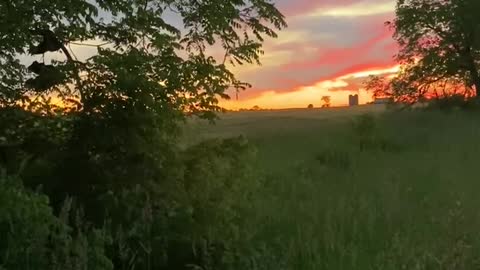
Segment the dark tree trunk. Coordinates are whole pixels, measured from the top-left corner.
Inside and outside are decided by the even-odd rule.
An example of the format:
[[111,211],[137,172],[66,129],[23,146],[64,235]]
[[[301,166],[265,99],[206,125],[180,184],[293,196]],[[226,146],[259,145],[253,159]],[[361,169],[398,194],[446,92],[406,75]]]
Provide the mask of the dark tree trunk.
[[471,48],[467,47],[465,54],[467,61],[467,67],[471,77],[471,83],[475,88],[475,95],[477,99],[480,99],[480,75],[479,75],[477,66],[471,52]]
[[471,60],[469,62],[469,71],[471,75],[471,83],[475,88],[475,95],[478,100],[480,97],[480,77],[478,73],[478,70],[473,60],[474,59],[470,57]]
[[477,78],[475,80],[474,78],[475,93],[475,97],[478,99],[480,99],[480,79],[478,75],[478,72],[475,77]]

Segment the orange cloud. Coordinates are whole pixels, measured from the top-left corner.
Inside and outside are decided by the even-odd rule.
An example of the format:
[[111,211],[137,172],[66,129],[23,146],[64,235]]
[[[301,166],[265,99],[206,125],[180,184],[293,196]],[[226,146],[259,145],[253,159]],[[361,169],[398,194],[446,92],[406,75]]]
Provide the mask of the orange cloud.
[[395,6],[394,2],[356,2],[346,5],[342,5],[331,7],[321,7],[305,14],[302,16],[317,17],[325,16],[336,17],[349,17],[370,16],[379,14],[390,13],[394,11]]

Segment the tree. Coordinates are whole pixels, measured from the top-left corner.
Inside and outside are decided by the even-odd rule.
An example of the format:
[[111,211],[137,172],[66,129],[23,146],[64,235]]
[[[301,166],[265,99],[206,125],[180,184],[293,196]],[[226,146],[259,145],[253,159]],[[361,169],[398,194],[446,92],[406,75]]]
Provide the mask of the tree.
[[329,96],[322,96],[321,100],[324,104],[322,106],[323,108],[327,108],[330,107],[331,97]]
[[[224,61],[240,64],[258,62],[264,36],[276,37],[276,33],[269,26],[280,29],[286,26],[283,16],[269,1],[240,1],[124,0],[116,1],[104,0],[88,1],[84,0],[52,1],[40,1],[25,0],[15,3],[7,1],[0,4],[0,31],[2,38],[0,61],[1,65],[0,101],[2,106],[11,105],[23,99],[56,94],[65,103],[76,97],[83,113],[103,112],[107,103],[122,103],[116,106],[141,107],[154,111],[161,106],[162,110],[191,111],[210,116],[210,112],[221,110],[217,105],[217,97],[228,98],[224,91],[230,87],[243,89],[249,85],[235,79],[234,75],[228,71]],[[61,49],[65,54],[65,60],[53,61],[50,65],[34,62],[27,70],[15,57],[20,54],[43,54]],[[98,54],[80,63],[67,48],[67,44],[95,39],[98,49]],[[225,52],[220,62],[206,52],[213,45],[221,46]],[[183,25],[172,26],[163,17],[176,14],[183,19]],[[16,32],[15,36],[11,34],[13,28]]]
[[395,29],[394,36],[401,48],[396,58],[403,67],[401,72],[391,83],[392,94],[399,98],[414,99],[419,97],[441,95],[456,91],[461,91],[466,95],[472,95],[475,89],[478,98],[480,89],[480,77],[478,72],[480,61],[480,19],[477,15],[477,11],[480,7],[480,2],[475,0],[446,1],[442,0],[397,0],[396,17],[393,22],[386,22]]
[[309,109],[313,109],[314,107],[314,105],[312,104],[310,104],[306,107]]
[[[211,269],[211,261],[198,261],[217,249],[212,248],[219,240],[208,233],[225,227],[237,214],[239,201],[229,198],[219,201],[215,195],[223,192],[216,184],[225,182],[224,187],[236,188],[243,180],[243,170],[237,170],[236,152],[247,151],[228,141],[219,147],[227,152],[221,157],[229,162],[216,160],[208,171],[193,175],[188,172],[201,171],[202,155],[194,160],[185,158],[185,152],[178,147],[179,122],[191,114],[212,120],[217,112],[222,111],[218,104],[219,98],[228,98],[227,89],[240,90],[250,87],[247,83],[239,81],[229,69],[229,65],[258,63],[265,37],[276,37],[276,31],[286,27],[284,16],[267,0],[53,0],[0,1],[0,158],[0,168],[6,166],[10,173],[21,176],[28,188],[41,187],[58,213],[65,197],[73,196],[76,206],[80,204],[90,225],[100,227],[107,222],[114,237],[108,251],[116,269],[176,269],[165,258],[166,253],[178,255],[183,270],[188,263],[201,265],[202,269]],[[207,223],[209,230],[195,218],[208,210],[192,204],[194,197],[206,204],[216,202],[222,207],[231,199],[233,206],[215,212],[218,222]],[[95,54],[83,58],[70,48],[72,44],[95,47]],[[195,180],[213,191],[202,197],[201,191],[188,189]],[[30,54],[45,57],[46,61],[31,58],[27,64],[18,59]],[[224,243],[233,243],[233,237],[223,237]],[[181,242],[181,248],[172,247],[174,241]],[[207,147],[213,153],[219,148],[214,145]],[[234,235],[233,230],[224,229],[224,234]],[[245,194],[243,190],[235,189],[237,195]],[[61,54],[51,58],[57,50]],[[212,51],[222,53],[213,56]]]
[[376,75],[370,75],[367,80],[365,80],[363,84],[365,88],[366,89],[373,92],[372,93],[373,97],[376,98],[384,96],[391,96],[393,95],[389,90],[387,79],[383,77]]
[[[26,116],[18,117],[17,109],[26,109],[32,113],[51,116],[64,115],[71,119],[69,126],[53,124],[54,132],[66,130],[70,134],[67,140],[68,155],[77,171],[81,160],[91,164],[91,159],[95,157],[93,173],[101,172],[98,167],[109,167],[110,173],[125,179],[131,178],[125,168],[128,164],[130,173],[150,174],[141,168],[135,169],[135,164],[142,166],[147,162],[164,162],[167,149],[176,137],[177,122],[185,117],[186,112],[212,120],[217,112],[222,110],[218,105],[218,98],[229,98],[226,89],[244,89],[250,85],[237,79],[229,70],[227,64],[257,63],[262,52],[262,44],[265,37],[276,37],[275,29],[287,27],[283,16],[268,0],[249,1],[145,0],[69,0],[41,1],[23,0],[14,2],[4,0],[0,5],[0,106],[5,122],[16,128],[14,134],[6,133],[7,129],[0,130],[0,137],[5,138],[4,145],[25,146],[25,130],[18,129]],[[64,54],[63,58],[44,63],[34,62],[26,68],[16,56],[28,54],[43,55],[59,50]],[[68,46],[73,43],[95,45],[98,53],[86,59],[77,59]],[[223,49],[222,56],[216,58],[208,52],[214,47]],[[181,25],[169,24],[165,18],[174,16],[180,17]],[[55,106],[50,98],[56,98],[61,106]],[[158,145],[156,154],[152,153],[152,144]]]
[[[228,98],[224,91],[230,87],[243,89],[249,85],[235,79],[225,65],[225,61],[239,64],[258,62],[264,36],[276,37],[276,33],[269,26],[280,29],[286,26],[283,15],[267,0],[251,1],[140,0],[95,0],[40,1],[25,0],[15,3],[7,1],[0,4],[0,31],[1,35],[0,56],[1,69],[0,100],[2,106],[10,105],[22,99],[55,94],[65,102],[77,97],[83,113],[104,112],[106,103],[122,103],[116,106],[140,107],[154,111],[158,109],[180,111],[190,110],[211,117],[210,112],[221,110],[217,105],[217,97]],[[51,65],[35,62],[27,69],[15,58],[18,54],[40,54],[61,49],[65,54],[66,60],[52,61]],[[82,62],[76,60],[66,47],[69,43],[97,40],[98,54]],[[225,52],[220,62],[206,52],[213,45],[221,46]],[[172,26],[163,17],[176,14],[183,19],[183,25]],[[32,73],[37,76],[28,80]],[[16,32],[15,36],[11,34],[13,28]]]

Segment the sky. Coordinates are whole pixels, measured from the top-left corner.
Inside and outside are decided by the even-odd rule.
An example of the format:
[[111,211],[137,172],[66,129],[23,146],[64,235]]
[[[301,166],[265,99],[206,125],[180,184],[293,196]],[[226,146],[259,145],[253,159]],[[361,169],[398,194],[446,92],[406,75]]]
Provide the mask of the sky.
[[371,94],[362,89],[362,83],[369,74],[393,74],[398,68],[393,58],[398,48],[392,37],[392,31],[383,24],[394,17],[395,0],[276,0],[277,7],[286,17],[289,27],[279,33],[278,39],[268,40],[265,44],[261,66],[249,65],[232,68],[238,78],[251,83],[253,87],[239,93],[238,101],[232,93],[232,100],[222,101],[221,105],[229,109],[251,108],[256,105],[262,108],[276,109],[283,108],[300,108],[312,103],[316,108],[322,105],[321,96],[331,96],[332,106],[342,106],[348,104],[348,94],[359,94],[360,103],[371,102]]

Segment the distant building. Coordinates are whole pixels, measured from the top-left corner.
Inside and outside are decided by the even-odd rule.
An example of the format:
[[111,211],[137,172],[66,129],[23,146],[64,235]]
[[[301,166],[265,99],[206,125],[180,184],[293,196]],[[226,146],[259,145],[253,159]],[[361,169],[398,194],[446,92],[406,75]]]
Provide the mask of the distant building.
[[373,104],[389,104],[394,102],[393,98],[389,98],[387,97],[385,98],[375,98],[375,101],[374,99]]
[[359,98],[357,94],[353,95],[349,95],[349,106],[355,106],[359,105]]

